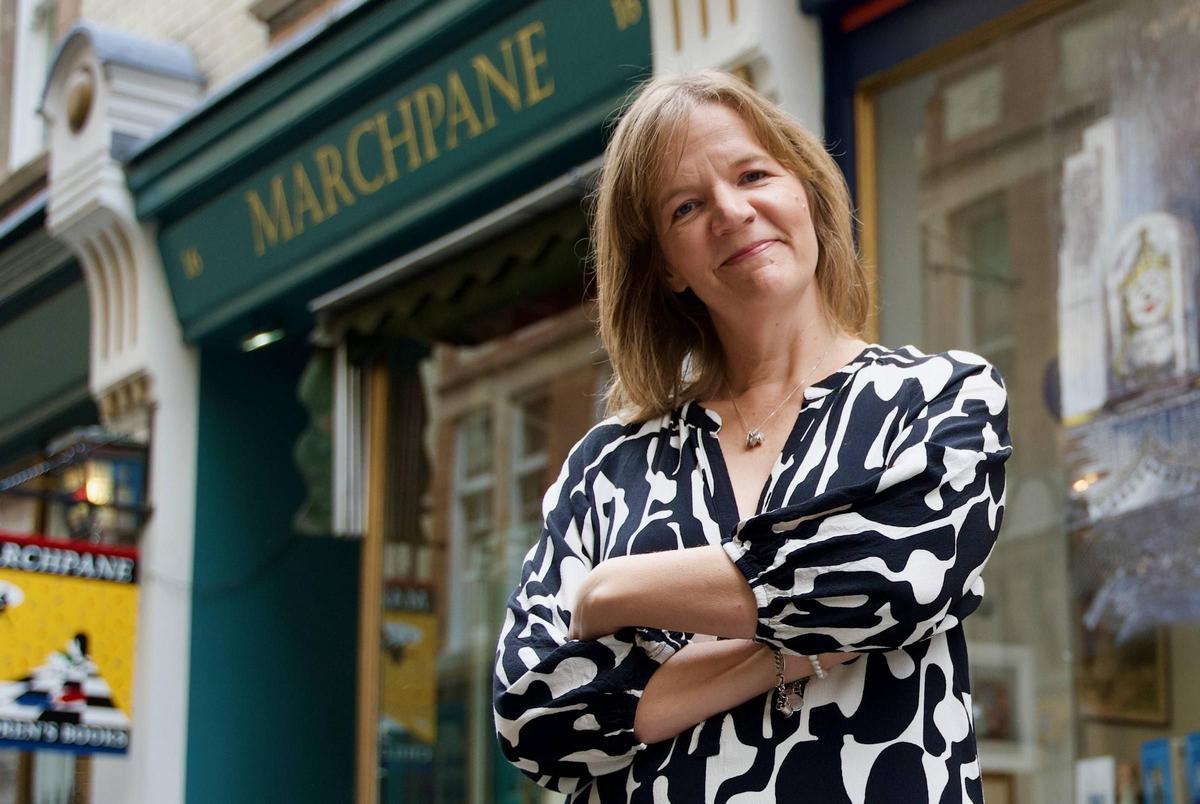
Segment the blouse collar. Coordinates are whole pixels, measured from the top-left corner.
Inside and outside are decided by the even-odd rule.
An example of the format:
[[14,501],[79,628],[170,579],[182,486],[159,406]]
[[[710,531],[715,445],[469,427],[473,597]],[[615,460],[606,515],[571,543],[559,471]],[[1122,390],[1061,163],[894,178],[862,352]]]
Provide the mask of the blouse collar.
[[[877,344],[870,344],[849,362],[818,382],[811,385],[804,390],[803,395],[806,405],[818,408],[822,406],[824,398],[842,388],[862,367],[878,358],[883,348]],[[697,399],[684,403],[677,413],[681,421],[702,431],[718,433],[722,426],[722,420],[718,412],[705,408]]]

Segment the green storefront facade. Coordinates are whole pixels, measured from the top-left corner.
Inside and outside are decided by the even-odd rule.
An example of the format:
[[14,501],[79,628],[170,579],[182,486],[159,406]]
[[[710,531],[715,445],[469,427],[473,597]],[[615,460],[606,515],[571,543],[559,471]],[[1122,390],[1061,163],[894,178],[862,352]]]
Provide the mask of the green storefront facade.
[[[387,281],[389,295],[423,284],[436,288],[440,270],[470,274],[476,261],[465,246],[446,259],[405,260],[594,161],[603,149],[606,123],[634,83],[650,74],[649,14],[643,3],[490,0],[364,2],[339,9],[139,150],[126,167],[139,219],[154,225],[172,298],[186,340],[199,351],[199,432],[186,773],[186,801],[344,802],[364,798],[361,744],[361,541],[320,536],[322,518],[299,523],[296,514],[329,489],[321,475],[298,468],[295,453],[328,457],[313,434],[329,411],[299,387],[322,383],[311,301],[404,263]],[[472,322],[455,320],[459,296],[444,294],[436,317],[442,332],[460,332],[551,285],[538,258],[506,262],[501,295],[491,299],[477,292],[460,309]],[[482,264],[521,250],[523,225],[540,245],[557,232],[578,233],[578,216],[527,212],[522,220],[478,247]],[[358,354],[389,354],[393,367],[435,336],[388,345],[370,334],[356,338]],[[482,790],[440,781],[437,801],[474,800]],[[247,334],[282,330],[282,341],[247,353],[240,347]],[[497,766],[493,800],[518,800]],[[437,716],[452,722],[456,704],[447,701]],[[388,338],[406,329],[392,319]]]

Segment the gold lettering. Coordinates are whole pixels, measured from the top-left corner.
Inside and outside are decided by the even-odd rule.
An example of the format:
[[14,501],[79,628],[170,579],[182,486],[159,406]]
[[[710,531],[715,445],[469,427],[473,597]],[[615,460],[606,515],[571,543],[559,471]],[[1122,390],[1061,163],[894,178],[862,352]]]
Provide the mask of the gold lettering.
[[285,243],[294,236],[282,176],[277,174],[272,178],[271,185],[272,211],[268,213],[256,191],[250,190],[245,193],[245,199],[249,208],[256,255],[263,256],[267,246],[275,246],[281,237]]
[[354,197],[342,176],[342,155],[336,147],[329,145],[323,145],[317,149],[314,155],[314,159],[317,166],[325,204],[325,212],[330,218],[338,213],[338,196],[346,207],[356,202]]
[[484,115],[485,130],[491,130],[497,123],[492,102],[491,87],[495,87],[505,99],[513,111],[519,111],[521,107],[519,85],[512,41],[506,38],[501,40],[500,45],[505,67],[505,75],[501,74],[487,56],[480,54],[470,60],[477,77]]
[[425,143],[424,152],[426,161],[431,161],[439,155],[434,136],[434,129],[444,120],[445,100],[442,89],[435,84],[426,84],[414,91],[413,96],[420,121]]
[[400,113],[403,124],[401,135],[395,138],[391,137],[385,112],[376,113],[375,119],[380,137],[387,181],[395,181],[399,175],[395,162],[394,153],[398,145],[405,144],[408,154],[407,166],[410,172],[420,167],[421,161],[417,136],[414,126],[412,108],[412,99],[406,96],[396,103],[396,108]]
[[546,84],[539,85],[537,72],[539,67],[547,66],[547,55],[544,47],[534,52],[532,38],[536,35],[544,38],[545,34],[544,24],[539,20],[522,27],[516,34],[525,74],[526,94],[526,106],[531,106],[553,95],[555,88],[554,80],[551,76]]
[[468,138],[475,138],[484,131],[457,70],[452,70],[447,76],[447,86],[449,97],[446,125],[447,126],[446,143],[447,150],[453,150],[458,145],[457,134],[457,129],[460,124],[465,122],[468,127]]
[[622,31],[641,20],[643,14],[642,3],[638,0],[611,0],[611,4],[618,30]]
[[193,247],[182,252],[181,258],[185,274],[188,279],[195,279],[203,273],[203,260],[197,249]]
[[385,184],[386,178],[381,174],[369,180],[363,175],[359,157],[359,144],[363,135],[377,127],[374,119],[366,119],[355,125],[351,130],[348,136],[347,147],[347,166],[352,182],[357,190],[364,195],[370,195],[378,191]]
[[303,163],[298,162],[293,165],[293,195],[295,202],[293,213],[294,217],[293,227],[296,235],[303,233],[305,229],[304,217],[307,212],[313,225],[321,224],[325,217],[313,187]]

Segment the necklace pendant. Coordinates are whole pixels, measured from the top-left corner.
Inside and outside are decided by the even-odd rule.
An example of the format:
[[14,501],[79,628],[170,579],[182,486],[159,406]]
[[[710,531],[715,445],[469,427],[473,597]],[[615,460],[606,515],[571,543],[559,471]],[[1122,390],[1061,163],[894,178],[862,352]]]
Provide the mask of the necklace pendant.
[[761,430],[756,429],[748,432],[746,436],[746,445],[748,449],[753,448],[762,444],[764,440],[764,435]]

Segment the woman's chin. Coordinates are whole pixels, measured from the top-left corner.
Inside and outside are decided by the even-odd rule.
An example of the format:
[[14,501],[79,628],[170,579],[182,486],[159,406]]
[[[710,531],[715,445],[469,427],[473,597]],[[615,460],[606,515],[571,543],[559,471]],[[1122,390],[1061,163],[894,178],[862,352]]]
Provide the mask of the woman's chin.
[[807,283],[799,282],[794,273],[771,270],[769,265],[767,268],[754,271],[740,278],[740,281],[729,284],[726,298],[737,298],[742,305],[757,307],[781,307],[795,306],[803,296]]

